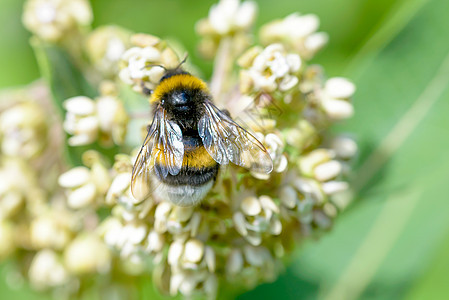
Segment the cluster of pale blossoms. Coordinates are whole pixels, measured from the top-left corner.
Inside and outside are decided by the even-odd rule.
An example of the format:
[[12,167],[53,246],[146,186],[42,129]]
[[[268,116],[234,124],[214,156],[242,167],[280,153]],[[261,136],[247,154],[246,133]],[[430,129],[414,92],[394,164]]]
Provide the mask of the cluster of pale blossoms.
[[[178,67],[185,53],[178,53],[164,40],[149,34],[134,34],[115,25],[89,30],[92,14],[87,1],[51,0],[27,0],[24,9],[23,21],[36,38],[69,53],[67,64],[73,65],[97,94],[87,94],[81,89],[74,95],[72,85],[66,98],[49,95],[48,90],[64,90],[65,86],[49,87],[42,82],[36,84],[41,93],[34,92],[35,86],[28,87],[16,94],[5,94],[6,101],[0,107],[0,258],[13,257],[21,262],[18,269],[10,270],[8,282],[13,285],[14,278],[27,278],[34,288],[53,292],[56,298],[80,295],[92,288],[92,283],[113,298],[128,298],[127,289],[134,290],[151,274],[154,284],[160,291],[173,296],[216,298],[218,294],[235,293],[275,279],[282,269],[282,259],[306,238],[318,236],[331,228],[335,218],[349,201],[349,186],[346,179],[350,169],[349,161],[357,153],[357,145],[348,135],[332,136],[327,129],[336,122],[349,118],[353,113],[352,98],[355,86],[345,78],[326,78],[321,66],[309,64],[310,59],[327,43],[327,35],[318,31],[319,23],[317,16],[293,14],[263,25],[258,35],[259,45],[254,45],[251,31],[258,9],[254,1],[221,0],[210,8],[209,16],[196,23],[200,53],[206,58],[216,58],[210,88],[216,106],[228,110],[235,121],[250,131],[266,148],[273,162],[273,170],[269,175],[250,171],[234,165],[221,166],[214,187],[199,205],[188,207],[180,207],[168,201],[151,196],[138,200],[133,197],[130,186],[133,165],[151,119],[148,96],[158,84],[166,69]],[[136,120],[143,115],[145,124]],[[79,47],[69,47],[76,40]]]
[[[254,131],[254,135],[265,145],[273,161],[274,169],[269,175],[246,171],[234,166],[223,168],[213,189],[200,205],[193,207],[180,207],[153,197],[138,203],[132,196],[129,187],[133,157],[121,158],[122,171],[117,173],[106,200],[115,203],[114,215],[107,220],[104,229],[105,240],[120,253],[121,257],[129,259],[137,264],[149,257],[153,266],[153,275],[159,288],[173,295],[180,293],[187,296],[200,294],[214,297],[220,284],[231,283],[235,286],[251,287],[260,282],[274,279],[281,266],[281,259],[291,250],[296,238],[315,235],[331,227],[334,219],[347,202],[347,198],[341,196],[349,187],[345,179],[349,167],[348,162],[356,153],[357,145],[347,136],[331,137],[324,131],[335,122],[350,117],[353,112],[351,98],[355,90],[353,83],[343,78],[326,79],[319,66],[308,65],[308,60],[327,42],[326,34],[315,32],[319,24],[315,16],[300,16],[295,14],[268,24],[260,31],[260,40],[273,42],[265,46],[253,46],[240,56],[231,48],[219,57],[232,61],[238,58],[240,78],[233,83],[241,88],[238,94],[233,87],[219,91],[228,96],[215,99],[220,107],[229,110],[235,119]],[[216,46],[209,48],[211,54],[218,52],[221,44],[231,39],[235,42],[240,34],[247,36],[256,11],[254,2],[222,1],[212,7],[208,18],[200,21],[196,27],[205,42],[212,38]],[[140,92],[142,86],[153,87],[155,81],[151,75],[143,76],[142,66],[150,66],[161,61],[141,54],[148,51],[148,45],[142,44],[132,48],[133,60],[125,53],[121,74],[140,72],[132,81],[127,77],[122,79]],[[290,24],[302,27],[302,34],[292,34]],[[227,71],[216,66],[214,73]],[[231,80],[230,74],[217,74]],[[244,19],[241,23],[241,14],[248,14]]]
[[30,0],[25,3],[23,18],[23,22],[27,29],[45,41],[54,42],[67,38],[77,30],[84,26],[89,26],[92,21],[93,17],[91,8],[87,0]]
[[118,97],[115,85],[111,82],[103,82],[101,88],[101,94],[98,98],[94,99],[84,96],[78,96],[65,100],[63,104],[66,111],[66,114],[63,126],[66,132],[72,136],[68,140],[68,145],[75,146],[90,144],[96,141],[106,146],[110,146],[114,144],[123,144],[126,134],[128,120],[128,116],[124,108],[123,104]]
[[[196,31],[201,37],[198,48],[203,57],[208,58],[213,58],[221,45],[230,46],[231,50],[235,55],[239,54],[250,45],[252,39],[250,32],[256,18],[258,8],[255,1],[248,1],[240,2],[240,0],[221,0],[210,8],[208,17],[198,21],[196,25]],[[227,43],[222,43],[225,38]]]
[[70,197],[65,197],[57,184],[58,175],[61,171],[61,133],[56,132],[62,128],[55,118],[50,117],[54,112],[49,105],[49,93],[47,87],[40,81],[28,87],[3,93],[0,97],[4,105],[0,107],[1,132],[0,185],[0,261],[13,256],[18,262],[18,268],[7,272],[8,282],[14,287],[18,287],[23,278],[27,278],[34,289],[42,291],[52,291],[56,297],[65,297],[75,294],[84,285],[83,278],[87,275],[107,273],[110,269],[112,259],[111,252],[102,240],[96,230],[99,219],[95,211],[87,210],[80,213],[71,210]]
[[175,68],[179,63],[177,55],[167,44],[167,43],[157,37],[144,34],[136,34],[131,37],[131,43],[132,47],[127,50],[122,56],[119,65],[121,69],[119,73],[120,79],[125,83],[133,87],[134,90],[138,92],[147,93],[155,88],[165,72],[164,68]]

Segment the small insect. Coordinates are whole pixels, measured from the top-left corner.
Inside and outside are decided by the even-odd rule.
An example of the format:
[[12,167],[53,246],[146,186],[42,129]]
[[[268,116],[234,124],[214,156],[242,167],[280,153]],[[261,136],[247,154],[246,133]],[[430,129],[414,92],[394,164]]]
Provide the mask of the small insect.
[[166,70],[158,85],[151,94],[150,103],[153,107],[154,116],[143,145],[133,167],[131,187],[133,195],[136,199],[143,199],[152,193],[161,199],[168,200],[179,206],[189,206],[199,203],[206,195],[212,187],[216,179],[220,165],[226,165],[230,162],[248,169],[264,173],[270,173],[273,168],[272,160],[264,146],[252,135],[232,120],[228,113],[219,109],[212,103],[212,99],[205,82],[185,71],[179,67]]

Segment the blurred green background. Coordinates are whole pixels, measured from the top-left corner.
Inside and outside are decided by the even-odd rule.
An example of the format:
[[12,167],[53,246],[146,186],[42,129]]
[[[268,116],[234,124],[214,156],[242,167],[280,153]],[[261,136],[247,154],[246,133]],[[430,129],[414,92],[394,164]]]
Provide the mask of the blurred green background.
[[[321,18],[321,29],[330,34],[330,43],[313,61],[324,65],[329,76],[345,76],[354,81],[358,89],[354,99],[356,114],[351,120],[340,125],[334,130],[351,132],[359,143],[360,153],[355,164],[354,187],[356,191],[356,200],[338,219],[333,230],[319,240],[308,242],[298,249],[284,272],[276,282],[262,285],[238,298],[242,299],[447,299],[449,294],[449,144],[449,0],[276,0],[260,0],[257,27],[271,19],[283,17],[292,12],[315,13]],[[211,63],[201,61],[194,51],[197,40],[194,31],[194,22],[206,15],[213,1],[147,0],[91,0],[95,17],[94,26],[113,23],[138,31],[179,39],[189,51],[192,61],[201,67],[205,74],[210,74]],[[34,56],[28,42],[29,35],[20,23],[23,0],[0,0],[0,88],[29,83],[39,76]],[[3,271],[0,282],[0,299],[46,299],[46,296],[35,294],[26,287],[15,290],[9,289]]]

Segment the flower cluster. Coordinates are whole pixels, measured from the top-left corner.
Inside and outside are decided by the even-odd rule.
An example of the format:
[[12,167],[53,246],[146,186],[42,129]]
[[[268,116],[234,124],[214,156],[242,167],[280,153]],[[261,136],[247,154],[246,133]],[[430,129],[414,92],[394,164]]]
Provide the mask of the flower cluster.
[[43,151],[45,145],[46,139],[47,124],[44,113],[41,107],[34,102],[28,101],[22,103],[18,103],[0,114],[0,130],[1,152],[3,155],[12,156],[19,156],[28,159],[35,157]]
[[273,92],[276,91],[287,92],[297,86],[299,82],[298,76],[302,65],[301,57],[295,53],[288,53],[282,44],[272,44],[263,49],[257,46],[250,49],[240,58],[239,63],[242,68],[240,75],[241,77],[241,93]]
[[41,39],[52,42],[60,40],[68,36],[74,31],[78,30],[82,26],[90,25],[93,18],[91,9],[87,0],[30,0],[25,3],[23,18],[23,22],[28,29]]
[[106,193],[111,183],[109,171],[104,164],[100,156],[97,152],[91,150],[83,153],[83,161],[89,167],[81,166],[75,167],[64,173],[59,176],[58,181],[59,186],[65,189],[66,198],[68,207],[75,209],[95,208],[103,204]]
[[118,26],[101,26],[89,33],[86,42],[85,52],[89,58],[90,62],[101,75],[103,80],[105,78],[112,79],[117,76],[119,67],[120,60],[123,54],[130,46],[130,32]]
[[[12,100],[0,108],[0,147],[2,155],[0,167],[0,259],[14,256],[20,260],[20,276],[27,278],[35,289],[66,296],[81,295],[93,282],[106,289],[113,298],[120,298],[119,287],[134,289],[150,275],[160,291],[172,296],[216,298],[229,285],[237,292],[276,278],[282,267],[282,259],[307,238],[319,236],[330,229],[340,210],[348,204],[350,161],[357,152],[357,145],[348,135],[334,136],[327,130],[336,122],[349,118],[354,113],[351,100],[356,88],[349,80],[339,77],[327,79],[321,66],[309,64],[310,59],[327,43],[327,35],[318,31],[319,22],[317,16],[296,14],[264,24],[259,32],[260,45],[254,44],[252,30],[258,7],[254,1],[221,0],[209,10],[209,15],[195,25],[200,38],[200,53],[206,58],[215,58],[210,90],[217,107],[227,110],[235,121],[250,131],[265,147],[273,162],[273,171],[269,174],[248,171],[235,165],[221,166],[214,185],[208,195],[196,206],[182,207],[151,195],[142,200],[134,198],[130,188],[133,165],[151,116],[142,112],[142,107],[149,111],[148,96],[159,83],[166,70],[180,66],[181,58],[167,41],[149,34],[136,34],[117,26],[106,26],[88,31],[93,14],[85,0],[27,0],[23,20],[35,37],[58,46],[78,43],[78,47],[57,49],[69,52],[66,63],[78,69],[90,91],[99,86],[99,94],[87,98],[85,91],[74,87],[48,87],[38,83],[47,91],[44,102],[24,97]],[[48,89],[69,91],[62,100],[49,94]],[[59,109],[60,114],[52,119],[45,112],[53,112]],[[144,120],[138,121],[139,115],[145,115]]]
[[64,103],[64,107],[67,111],[64,123],[64,128],[67,133],[73,135],[68,141],[69,145],[74,146],[85,145],[90,144],[97,140],[104,145],[109,146],[113,144],[122,144],[126,135],[128,116],[121,101],[117,97],[114,85],[107,82],[103,84],[102,95],[94,100],[84,96],[78,96],[68,99]]
[[[86,210],[78,212],[72,210],[73,203],[79,205],[78,199],[82,191],[64,196],[57,185],[57,175],[61,173],[61,158],[57,154],[62,148],[56,131],[53,140],[49,140],[50,128],[63,130],[54,118],[46,118],[42,110],[48,105],[49,94],[44,85],[40,82],[22,90],[4,95],[6,108],[0,112],[0,116],[5,125],[0,129],[3,136],[0,144],[3,149],[11,149],[11,144],[17,147],[15,151],[5,151],[0,160],[0,260],[13,256],[18,260],[18,273],[14,276],[28,278],[32,287],[42,291],[51,291],[60,296],[66,297],[79,291],[84,284],[83,276],[95,274],[103,274],[109,272],[112,260],[111,253],[96,231],[98,218],[95,212]],[[60,176],[60,182],[73,186],[84,180],[81,176],[75,176],[69,179],[67,173]],[[103,175],[93,163],[92,172],[97,179],[105,180]]]
[[280,42],[290,49],[296,51],[303,59],[309,59],[315,55],[328,41],[328,37],[326,33],[322,32],[316,32],[319,26],[319,19],[315,14],[301,15],[297,13],[294,13],[282,19],[272,21],[262,27],[260,31],[260,38],[263,45],[267,45]]
[[202,55],[207,58],[213,58],[217,52],[222,40],[227,39],[232,46],[233,50],[237,54],[244,50],[250,43],[251,37],[249,34],[251,28],[255,20],[257,12],[257,4],[253,1],[245,1],[240,4],[240,0],[221,0],[210,8],[208,17],[197,22],[196,27],[196,31],[202,38],[199,44],[199,50]]
[[165,69],[163,68],[174,68],[179,64],[179,60],[174,50],[169,47],[166,42],[154,36],[141,34],[132,35],[131,42],[133,46],[130,48],[122,55],[120,63],[121,69],[119,75],[120,79],[125,83],[131,85],[136,92],[145,92],[153,89],[159,82],[164,73]]

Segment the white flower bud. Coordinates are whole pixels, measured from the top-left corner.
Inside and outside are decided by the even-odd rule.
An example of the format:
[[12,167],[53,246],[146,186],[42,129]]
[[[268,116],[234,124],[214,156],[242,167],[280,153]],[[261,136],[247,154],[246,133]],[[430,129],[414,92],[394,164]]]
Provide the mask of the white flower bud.
[[180,261],[180,259],[184,250],[184,243],[183,245],[182,241],[175,241],[171,243],[171,244],[168,251],[168,256],[167,258],[168,264],[172,265],[178,265]]
[[97,132],[99,124],[99,120],[96,117],[92,116],[87,116],[89,117],[82,118],[78,120],[74,127],[75,129],[75,135],[76,133],[80,134],[84,134],[88,136],[92,136],[93,139],[97,136]]
[[167,228],[167,222],[169,214],[172,209],[173,205],[166,201],[163,201],[157,205],[155,212],[155,222],[154,226],[156,231],[160,233],[166,232]]
[[205,256],[204,254],[205,261],[209,271],[211,272],[215,272],[216,266],[216,258],[214,250],[210,247],[206,247],[205,250]]
[[65,101],[64,101],[63,105],[66,110],[71,112],[73,115],[80,116],[86,116],[94,114],[96,110],[95,103],[93,100],[85,96],[75,96],[77,97],[70,98]]
[[356,142],[352,139],[348,137],[342,136],[341,136],[334,139],[331,144],[331,148],[336,152],[337,157],[341,157],[343,159],[349,159],[351,158],[357,153],[358,149]]
[[246,236],[248,233],[247,229],[246,228],[246,223],[244,215],[240,212],[236,212],[233,216],[234,225],[236,229],[242,236]]
[[76,189],[69,193],[67,200],[68,205],[72,208],[74,209],[78,209],[86,207],[93,203],[96,197],[96,187],[94,183],[89,183],[85,185],[84,185],[79,188]]
[[338,161],[332,160],[327,162],[326,162],[319,165],[315,167],[314,171],[314,175],[317,180],[322,181],[327,181],[333,178],[334,178],[340,174],[342,170],[342,165]]
[[172,211],[169,217],[169,222],[183,222],[188,221],[191,217],[194,211],[194,208],[192,207],[186,207],[174,206]]
[[246,246],[243,249],[244,257],[245,255],[245,260],[251,265],[260,267],[261,266],[266,262],[267,256],[268,254],[268,258],[270,256],[266,249],[262,247]]
[[[106,202],[111,204],[118,200],[119,197],[123,196],[128,189],[129,189],[131,181],[131,173],[125,172],[127,173],[120,173],[116,176],[111,184],[106,196]],[[135,199],[133,198],[126,198],[132,201]]]
[[[252,64],[247,71],[242,73],[251,78],[253,85],[254,92],[264,91],[268,92],[272,92],[278,89],[282,91],[287,91],[298,85],[299,81],[297,73],[300,69],[302,64],[299,55],[287,52],[282,44],[270,44],[263,50],[252,60]],[[245,53],[242,57],[250,55]],[[250,49],[249,51],[255,51]]]
[[64,103],[64,106],[67,111],[66,117],[64,123],[64,128],[68,134],[74,135],[69,140],[69,144],[73,146],[83,145],[91,143],[95,141],[98,135],[99,126],[97,118],[95,116],[96,110],[95,103],[92,99],[82,96],[67,99]]
[[160,234],[153,230],[153,231],[150,232],[147,238],[148,244],[147,248],[146,248],[150,253],[162,251],[165,244],[165,240],[164,235]]
[[298,84],[299,80],[296,76],[290,76],[287,75],[280,81],[279,86],[279,90],[284,92],[289,90],[296,86]]
[[292,209],[296,206],[298,199],[297,192],[290,186],[285,186],[281,189],[280,196],[282,204],[286,206],[288,208]]
[[242,269],[244,264],[242,252],[236,249],[233,249],[228,257],[226,265],[226,272],[230,275],[238,274]]
[[332,218],[336,217],[338,212],[336,207],[332,204],[330,203],[326,203],[323,208],[324,213],[328,216]]
[[339,181],[329,181],[323,183],[322,186],[323,191],[328,195],[332,195],[337,193],[345,191],[349,188],[349,184],[347,182]]
[[271,211],[275,213],[279,213],[279,208],[273,201],[271,197],[264,195],[263,195],[259,197],[259,199],[260,203],[265,211]]
[[105,273],[110,270],[111,255],[105,244],[96,236],[90,233],[89,235],[77,237],[65,250],[64,255],[64,261],[67,268],[72,273],[80,275],[98,273]]
[[34,257],[31,263],[28,273],[31,283],[35,288],[41,290],[45,289],[49,287],[53,287],[62,285],[69,281],[69,275],[67,271],[64,267],[56,253],[51,250],[40,250]]
[[58,181],[59,185],[67,189],[66,193],[67,195],[67,203],[70,207],[74,209],[78,209],[85,208],[94,203],[99,193],[99,187],[96,185],[88,168],[84,167],[76,167],[58,176]]
[[245,239],[253,246],[257,246],[261,245],[262,241],[262,237],[259,232],[256,232],[252,231],[254,232],[249,232],[247,236],[245,236]]
[[313,198],[313,202],[317,204],[318,204],[322,203],[325,197],[324,196],[321,189],[321,183],[315,180],[301,177],[300,178],[296,178],[296,180],[292,183],[293,185],[299,192],[303,194],[307,197],[309,197]]
[[354,113],[354,109],[352,104],[347,101],[343,100],[334,99],[328,98],[330,99],[323,99],[322,103],[321,104],[323,108],[326,113],[331,119],[338,120],[346,119],[351,117]]
[[182,273],[175,273],[171,275],[170,280],[170,295],[175,297],[184,279],[184,277]]
[[179,291],[185,296],[189,296],[192,295],[195,289],[200,282],[204,279],[205,279],[203,274],[199,273],[194,273],[189,276],[185,275],[181,284],[179,287]]
[[249,216],[253,216],[258,215],[261,211],[262,209],[260,204],[257,198],[255,197],[248,197],[244,199],[241,204],[241,208],[244,213]]
[[299,160],[299,166],[301,170],[302,173],[308,176],[313,176],[314,172],[314,168],[321,164],[330,160],[334,157],[334,153],[326,149],[317,149],[304,156]]
[[299,53],[301,57],[308,59],[312,58],[318,50],[319,50],[326,44],[328,39],[326,34],[322,33],[316,33],[319,26],[319,20],[317,16],[312,14],[302,15],[294,13],[280,20],[275,20],[265,25],[261,28],[260,35],[262,43],[266,45],[272,43],[281,42],[289,48]]
[[202,258],[204,254],[204,244],[200,241],[196,239],[191,239],[186,242],[183,256],[185,261],[189,263],[198,263]]
[[147,229],[145,226],[137,224],[128,224],[123,228],[124,232],[124,236],[126,236],[127,241],[131,243],[132,244],[138,244],[142,242],[147,235]]
[[317,33],[312,34],[306,38],[304,42],[304,46],[309,52],[314,53],[318,52],[321,49],[326,45],[329,39],[328,35],[323,32],[319,32]]
[[97,107],[99,124],[101,131],[108,131],[114,126],[114,122],[115,116],[119,107],[119,102],[114,98],[110,96],[105,96],[98,98],[96,103]]
[[273,235],[280,235],[282,231],[282,225],[281,221],[277,218],[273,218],[270,223],[270,233]]
[[293,14],[287,17],[286,16],[286,21],[287,25],[285,26],[290,26],[290,33],[294,36],[299,37],[303,37],[307,36],[311,34],[317,30],[319,26],[319,20],[317,16],[313,14],[309,14],[301,16],[298,14]]
[[351,82],[344,78],[340,77],[336,77],[330,79],[326,81],[324,89],[327,95],[330,97],[337,99],[346,99],[351,98],[355,91],[355,85]]
[[161,67],[157,66],[153,66],[148,72],[148,77],[151,82],[159,82],[164,74],[165,72],[165,70]]
[[123,226],[120,221],[117,218],[113,217],[108,217],[108,218],[104,220],[99,228],[99,231],[101,235],[104,239],[107,245],[111,246],[113,247],[117,245],[119,241]]

